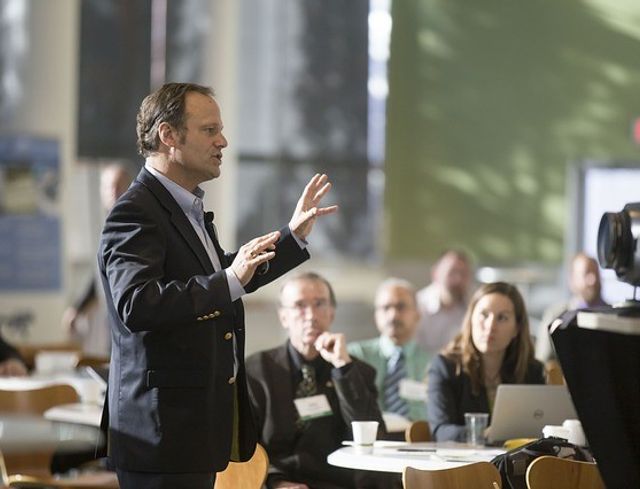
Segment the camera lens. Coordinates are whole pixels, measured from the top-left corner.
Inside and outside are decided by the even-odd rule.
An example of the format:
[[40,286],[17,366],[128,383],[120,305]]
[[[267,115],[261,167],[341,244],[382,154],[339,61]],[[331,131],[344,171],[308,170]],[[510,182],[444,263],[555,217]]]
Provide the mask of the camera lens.
[[621,212],[615,213],[608,212],[604,214],[601,220],[598,235],[598,258],[602,268],[609,268],[614,270],[619,280],[626,282],[635,286],[640,286],[640,251],[638,247],[638,240],[640,236],[640,202],[627,204]]
[[603,215],[600,224],[598,234],[598,258],[602,267],[614,269],[619,276],[632,260],[630,245],[633,241],[629,224],[628,214],[623,211],[618,213],[607,212]]

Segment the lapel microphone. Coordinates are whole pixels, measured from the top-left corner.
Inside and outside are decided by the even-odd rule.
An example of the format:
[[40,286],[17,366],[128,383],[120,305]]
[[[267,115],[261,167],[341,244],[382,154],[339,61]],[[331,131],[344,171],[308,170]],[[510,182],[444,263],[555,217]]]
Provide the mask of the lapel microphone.
[[[269,269],[269,261],[262,263],[257,267],[256,272],[258,275],[262,275],[266,274]],[[213,225],[214,216],[214,212],[210,211],[208,211],[204,213],[204,222]]]

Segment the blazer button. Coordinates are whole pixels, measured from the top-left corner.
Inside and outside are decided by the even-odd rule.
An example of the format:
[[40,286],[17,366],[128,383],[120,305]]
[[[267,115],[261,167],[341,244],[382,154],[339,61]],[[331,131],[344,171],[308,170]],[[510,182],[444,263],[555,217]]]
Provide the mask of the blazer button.
[[227,332],[224,336],[225,341],[226,340],[228,340],[232,339],[233,335],[231,332]]
[[212,319],[216,317],[214,314],[209,314],[207,317],[207,319]]
[[201,317],[197,317],[197,319],[196,317],[197,321],[201,321],[205,318]]
[[212,319],[213,318],[218,317],[222,314],[221,313],[219,310],[217,310],[215,311],[211,314]]
[[229,378],[228,381],[229,384],[234,384],[236,380],[235,376],[233,376]]

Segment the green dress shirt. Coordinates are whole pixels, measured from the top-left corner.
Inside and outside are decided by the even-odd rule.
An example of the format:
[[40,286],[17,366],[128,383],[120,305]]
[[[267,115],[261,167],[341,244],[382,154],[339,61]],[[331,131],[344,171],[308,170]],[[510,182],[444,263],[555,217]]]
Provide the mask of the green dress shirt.
[[[378,392],[378,402],[382,411],[385,411],[384,400],[384,380],[386,376],[388,362],[396,347],[388,337],[380,336],[372,339],[349,343],[347,347],[350,354],[371,365],[376,369],[376,376],[375,381]],[[408,378],[412,380],[425,383],[425,393],[426,387],[427,367],[430,359],[428,354],[420,348],[413,340],[402,346]],[[426,401],[407,399],[409,406],[409,417],[412,421],[419,420],[426,420]]]

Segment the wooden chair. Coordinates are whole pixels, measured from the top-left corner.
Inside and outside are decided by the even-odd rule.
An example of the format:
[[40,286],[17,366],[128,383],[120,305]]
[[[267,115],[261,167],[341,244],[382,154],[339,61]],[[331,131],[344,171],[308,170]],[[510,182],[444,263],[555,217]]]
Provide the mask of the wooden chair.
[[71,385],[65,384],[57,384],[35,389],[21,390],[0,390],[0,412],[11,413],[41,415],[50,408],[57,405],[73,403],[79,402],[79,397],[77,392]]
[[77,367],[83,367],[85,366],[97,368],[108,367],[110,362],[110,358],[109,357],[90,355],[82,354],[78,362]]
[[552,456],[542,456],[534,460],[529,466],[526,473],[527,489],[606,489],[596,464],[592,463],[564,459]]
[[419,420],[411,423],[406,429],[404,434],[406,442],[425,442],[432,441],[430,427],[427,421],[423,420]]
[[488,462],[478,462],[449,469],[435,470],[424,470],[408,467],[404,469],[402,477],[404,489],[501,489],[501,477],[496,467],[492,464]]
[[9,478],[7,470],[2,452],[0,452],[0,489],[4,488],[9,487]]
[[545,364],[545,371],[547,384],[554,385],[564,385],[565,381],[561,366],[557,360],[548,360]]
[[[118,489],[116,473],[101,471],[101,472],[82,474],[76,477],[65,479],[54,478],[50,470],[51,462],[54,452],[53,448],[45,447],[40,450],[27,453],[4,454],[0,468],[0,475],[7,478],[4,484],[10,487],[49,487],[59,489]],[[79,397],[75,389],[71,385],[58,384],[36,389],[26,390],[0,390],[0,412],[6,413],[27,414],[40,416],[48,409],[56,405],[79,402]]]
[[237,462],[230,462],[224,471],[217,474],[214,489],[261,489],[266,479],[269,465],[269,461],[267,453],[262,446],[258,444],[254,453],[250,460],[241,463]]

